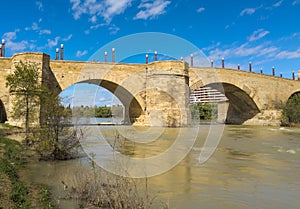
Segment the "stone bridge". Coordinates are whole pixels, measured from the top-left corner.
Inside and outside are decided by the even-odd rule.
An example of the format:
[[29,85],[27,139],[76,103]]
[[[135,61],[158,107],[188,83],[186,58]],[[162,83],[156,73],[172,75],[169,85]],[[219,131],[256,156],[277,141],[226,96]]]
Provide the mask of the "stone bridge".
[[282,78],[237,70],[199,67],[189,67],[187,63],[180,61],[158,61],[147,64],[132,64],[87,62],[56,60],[50,60],[49,56],[43,53],[22,53],[14,55],[12,58],[6,58],[0,57],[1,87],[0,97],[1,117],[2,122],[6,120],[10,122],[14,120],[10,116],[10,111],[12,108],[11,98],[5,85],[5,80],[6,76],[13,72],[15,63],[20,61],[36,63],[41,71],[41,80],[42,84],[48,86],[49,89],[61,91],[73,84],[80,83],[89,83],[101,86],[115,94],[125,107],[124,119],[126,123],[137,125],[164,126],[185,126],[190,124],[189,101],[190,92],[201,87],[206,86],[216,89],[228,98],[228,102],[219,105],[223,107],[224,118],[222,120],[227,123],[237,124],[272,125],[279,125],[280,119],[280,108],[294,93],[300,93],[300,82]]

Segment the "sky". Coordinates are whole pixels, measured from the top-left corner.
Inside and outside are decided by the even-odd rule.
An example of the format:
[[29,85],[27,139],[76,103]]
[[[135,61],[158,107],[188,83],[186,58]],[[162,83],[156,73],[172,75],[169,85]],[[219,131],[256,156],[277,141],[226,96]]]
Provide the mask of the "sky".
[[[281,71],[284,77],[290,78],[293,70],[296,74],[300,68],[300,0],[244,0],[240,1],[234,0],[111,0],[29,0],[25,1],[13,0],[6,0],[1,2],[1,18],[0,37],[5,40],[6,48],[5,55],[9,57],[18,52],[33,51],[43,52],[50,55],[51,59],[55,59],[55,49],[64,43],[64,60],[80,60],[85,61],[90,60],[96,52],[114,41],[133,34],[151,32],[169,34],[188,41],[201,50],[208,60],[214,60],[215,66],[220,68],[222,56],[224,57],[226,68],[236,68],[239,63],[241,68],[247,70],[250,61],[254,72],[259,72],[262,67],[265,74],[271,74],[273,65],[278,76]],[[115,47],[118,54],[136,46],[132,44],[126,48]],[[145,48],[145,53],[155,52],[156,48]],[[142,60],[127,59],[133,62],[144,62],[144,57],[138,56]],[[187,57],[192,52],[182,52],[182,57]],[[99,61],[103,61],[104,57],[99,57]]]

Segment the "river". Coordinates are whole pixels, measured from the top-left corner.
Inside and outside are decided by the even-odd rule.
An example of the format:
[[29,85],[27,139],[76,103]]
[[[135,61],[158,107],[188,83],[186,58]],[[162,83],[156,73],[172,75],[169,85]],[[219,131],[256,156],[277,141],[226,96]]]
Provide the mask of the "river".
[[[221,140],[212,156],[203,164],[199,164],[199,155],[210,127],[209,125],[203,125],[197,134],[197,138],[190,151],[175,167],[161,174],[148,178],[148,187],[162,200],[169,203],[170,208],[227,208],[231,209],[238,208],[299,208],[300,202],[300,128],[265,127],[259,126],[242,126],[226,125],[221,134]],[[62,186],[60,182],[64,175],[78,164],[87,163],[86,159],[75,160],[51,163],[47,162],[38,162],[28,165],[27,175],[32,182],[48,184],[56,197],[60,196]],[[149,147],[144,144],[130,143],[125,146],[120,146],[118,151],[132,157],[148,157],[155,156],[171,147],[181,129],[177,128],[167,128],[163,130],[147,130],[149,134],[159,142],[150,142]],[[116,126],[102,126],[100,134],[111,140],[117,135]],[[124,127],[119,135],[130,133],[133,129]],[[62,208],[71,208],[75,206],[60,203]],[[107,159],[106,153],[98,153],[102,158]],[[138,141],[138,134],[131,133],[136,136]],[[98,148],[93,151],[98,152]]]

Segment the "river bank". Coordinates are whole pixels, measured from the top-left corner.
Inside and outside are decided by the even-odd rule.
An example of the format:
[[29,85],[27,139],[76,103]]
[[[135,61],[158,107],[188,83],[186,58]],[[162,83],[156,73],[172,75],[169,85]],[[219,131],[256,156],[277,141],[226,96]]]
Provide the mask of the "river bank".
[[[198,139],[189,153],[177,166],[163,174],[148,178],[145,185],[145,180],[137,181],[135,185],[143,185],[156,196],[158,201],[168,202],[168,208],[199,208],[199,204],[205,208],[229,208],[233,209],[248,208],[280,208],[284,207],[295,208],[300,204],[298,196],[300,190],[298,178],[300,174],[300,151],[300,128],[233,125],[225,125],[220,142],[211,158],[204,164],[199,164],[199,156],[202,150],[202,146],[208,132],[218,126],[217,124],[210,125],[199,125]],[[25,188],[30,188],[29,184],[38,185],[45,184],[51,191],[58,207],[65,209],[71,209],[78,208],[77,201],[82,199],[69,200],[64,198],[67,192],[76,197],[80,194],[97,194],[97,189],[108,188],[112,190],[103,190],[116,194],[121,191],[132,191],[126,182],[122,181],[121,184],[108,184],[103,182],[103,175],[95,169],[94,161],[84,158],[65,161],[46,162],[42,161],[35,161],[28,156],[26,168],[20,175],[20,181],[24,182]],[[118,133],[130,138],[148,141],[153,138],[157,140],[147,145],[136,143],[126,140],[120,144],[120,151],[132,157],[142,157],[146,158],[157,155],[168,149],[181,130],[180,128],[166,128],[162,135],[160,129],[147,130],[141,127],[137,133],[129,126],[97,126],[102,135],[114,142]],[[30,208],[44,208],[32,206],[40,204],[39,199],[34,195],[41,197],[40,189],[34,189],[35,193],[29,189],[28,197],[32,203]],[[103,163],[106,159],[103,152],[96,149],[92,153],[97,154]],[[9,178],[0,176],[6,184],[10,184]],[[84,196],[83,198],[94,197],[91,201],[99,200],[98,196]],[[96,179],[101,184],[91,187]],[[42,192],[47,198],[50,194],[46,191]],[[2,202],[2,194],[4,190],[1,187],[0,198]],[[183,137],[189,140],[189,133]],[[83,173],[82,166],[88,171]],[[141,190],[137,190],[139,194],[143,194]],[[1,201],[0,208],[11,208],[3,207]],[[92,192],[86,193],[87,189]],[[9,137],[14,137],[10,133]],[[121,199],[117,196],[117,201]]]
[[[160,175],[147,178],[147,188],[156,196],[157,200],[168,203],[169,208],[175,209],[188,208],[192,209],[205,208],[228,208],[232,209],[257,208],[298,208],[299,203],[300,184],[299,180],[300,170],[300,129],[288,127],[274,127],[235,125],[225,125],[220,142],[210,159],[204,164],[199,164],[199,157],[203,149],[203,144],[208,132],[212,133],[218,124],[210,125],[200,125],[197,140],[187,156],[172,169]],[[146,145],[128,140],[115,147],[131,158],[149,158],[153,156],[157,156],[170,148],[182,128],[164,128],[163,134],[159,128],[150,130],[142,128],[134,130],[129,126],[98,126],[100,133],[113,143],[117,132],[133,140],[137,139],[143,141],[156,140]],[[81,176],[86,174],[76,170],[78,166],[86,166],[89,170],[93,171],[90,166],[91,162],[88,158],[83,158],[65,161],[51,162],[39,162],[35,164],[30,164],[30,172],[27,176],[34,182],[38,183],[43,182],[50,186],[55,199],[59,199],[65,192],[61,181],[62,179],[70,189],[77,181],[74,177],[74,173]],[[94,152],[102,163],[107,161],[106,153],[99,149],[96,142]],[[74,209],[74,206],[61,201],[60,206],[65,209]],[[184,136],[185,141],[194,136],[190,129]],[[142,178],[137,185],[143,184]]]
[[[116,209],[127,208],[137,209],[138,208],[169,208],[166,204],[153,199],[157,199],[149,193],[147,187],[147,180],[137,182],[132,179],[128,179],[113,175],[97,167],[93,161],[86,165],[73,167],[71,172],[66,176],[60,176],[55,178],[55,183],[56,187],[49,183],[48,178],[56,169],[47,170],[46,174],[42,173],[45,168],[37,169],[40,174],[31,179],[32,171],[35,170],[32,166],[39,166],[43,165],[50,166],[54,166],[66,163],[67,164],[77,161],[85,160],[85,158],[78,158],[73,160],[57,161],[40,161],[35,151],[23,145],[21,141],[25,138],[23,129],[5,124],[0,124],[0,209],[27,209],[36,208],[41,209],[68,208],[112,208]],[[37,183],[37,179],[42,180]],[[66,170],[71,171],[71,169]]]
[[50,209],[54,208],[54,205],[51,201],[51,195],[49,191],[45,186],[36,184],[32,184],[32,182],[25,181],[22,175],[22,169],[24,169],[29,159],[30,155],[23,145],[20,143],[24,137],[22,129],[17,127],[10,126],[6,124],[1,124],[0,127],[0,194],[0,209],[13,208],[18,208],[29,209],[33,208]]

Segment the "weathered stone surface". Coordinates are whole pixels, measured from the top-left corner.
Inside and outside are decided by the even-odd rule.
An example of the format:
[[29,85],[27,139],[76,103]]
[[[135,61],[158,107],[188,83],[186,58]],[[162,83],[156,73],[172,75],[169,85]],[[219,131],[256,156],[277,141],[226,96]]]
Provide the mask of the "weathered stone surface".
[[259,125],[276,125],[280,124],[280,117],[279,115],[281,106],[288,100],[291,95],[297,92],[300,92],[300,82],[298,81],[267,75],[263,75],[256,73],[238,70],[214,68],[197,68],[195,67],[189,68],[190,72],[190,86],[193,87],[201,84],[204,86],[209,86],[213,87],[226,95],[229,101],[226,123]]
[[53,91],[59,92],[73,84],[82,82],[94,84],[104,87],[113,93],[118,97],[125,107],[125,122],[137,125],[166,126],[184,126],[190,124],[190,119],[188,106],[190,90],[194,90],[203,86],[210,86],[225,94],[229,100],[229,104],[219,105],[222,110],[219,114],[219,119],[228,123],[263,125],[278,125],[280,118],[280,108],[294,92],[300,92],[300,82],[281,78],[242,71],[227,69],[222,69],[199,67],[189,67],[186,63],[178,61],[169,61],[155,62],[147,64],[130,64],[86,62],[59,60],[50,60],[49,56],[43,53],[21,53],[15,55],[11,58],[0,58],[1,87],[0,98],[7,113],[9,122],[11,120],[9,112],[11,108],[11,98],[5,85],[5,79],[7,75],[13,72],[15,62],[22,61],[36,63],[41,70],[41,82],[46,85]]

